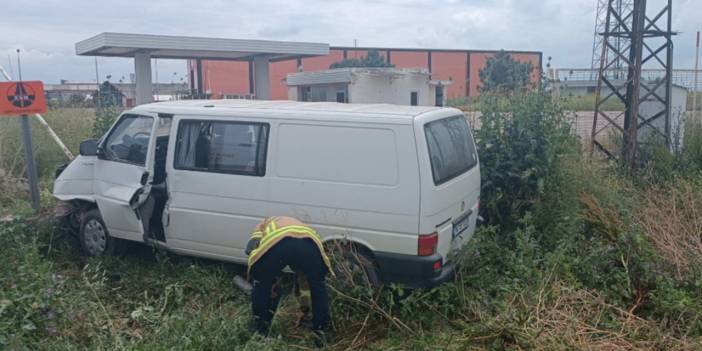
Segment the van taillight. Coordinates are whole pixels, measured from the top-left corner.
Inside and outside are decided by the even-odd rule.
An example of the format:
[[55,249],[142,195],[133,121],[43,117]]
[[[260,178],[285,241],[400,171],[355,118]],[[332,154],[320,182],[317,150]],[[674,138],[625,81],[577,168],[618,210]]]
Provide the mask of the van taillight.
[[434,231],[434,233],[426,235],[420,235],[418,238],[418,256],[429,256],[435,253],[437,248],[438,240],[438,233]]

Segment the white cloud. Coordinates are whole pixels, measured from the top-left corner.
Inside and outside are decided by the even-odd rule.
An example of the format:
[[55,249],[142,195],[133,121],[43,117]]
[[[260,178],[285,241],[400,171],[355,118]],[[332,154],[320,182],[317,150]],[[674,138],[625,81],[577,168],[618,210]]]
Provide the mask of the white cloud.
[[[214,0],[197,2],[182,0],[138,0],[106,1],[45,0],[36,2],[6,1],[3,5],[3,19],[0,24],[0,64],[8,66],[8,53],[14,60],[14,50],[22,47],[25,77],[53,82],[63,78],[73,80],[95,80],[93,58],[75,56],[74,43],[104,31],[162,34],[329,42],[333,45],[352,45],[355,38],[361,46],[536,50],[553,57],[554,66],[585,67],[590,61],[596,0],[378,0],[343,1],[339,0],[274,0],[236,1]],[[702,11],[702,3],[698,0],[674,1],[674,29],[682,32],[675,40],[675,62],[678,67],[690,67],[694,61],[694,32],[702,27],[699,15]],[[100,76],[110,74],[114,77],[128,76],[134,70],[129,59],[99,58]],[[159,66],[159,79],[169,81],[174,71],[184,74],[184,61],[163,61]],[[649,0],[649,9],[660,8],[663,0]]]

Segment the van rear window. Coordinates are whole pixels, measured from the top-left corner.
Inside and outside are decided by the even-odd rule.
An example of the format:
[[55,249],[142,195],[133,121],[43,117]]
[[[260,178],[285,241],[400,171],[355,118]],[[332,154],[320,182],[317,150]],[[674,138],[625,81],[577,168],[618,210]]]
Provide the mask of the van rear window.
[[477,164],[477,156],[470,128],[464,116],[460,115],[434,121],[426,124],[424,128],[431,163],[433,178],[436,186],[450,180],[464,173]]

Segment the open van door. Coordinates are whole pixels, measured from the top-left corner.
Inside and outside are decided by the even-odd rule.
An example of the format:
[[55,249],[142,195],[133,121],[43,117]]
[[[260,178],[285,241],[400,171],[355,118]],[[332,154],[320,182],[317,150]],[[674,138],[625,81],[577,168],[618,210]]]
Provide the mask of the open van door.
[[100,214],[111,236],[130,240],[143,241],[144,235],[144,228],[139,209],[148,197],[150,190],[150,180],[152,176],[149,170],[153,168],[151,153],[152,135],[155,123],[154,117],[144,115],[124,114],[118,120],[101,143],[94,169],[94,180],[93,189]]

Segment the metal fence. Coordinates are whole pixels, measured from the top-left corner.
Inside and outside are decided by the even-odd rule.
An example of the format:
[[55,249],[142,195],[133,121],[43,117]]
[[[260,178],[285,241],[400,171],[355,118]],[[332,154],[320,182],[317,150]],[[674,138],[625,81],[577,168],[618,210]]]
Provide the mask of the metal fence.
[[[548,78],[555,81],[588,81],[597,80],[598,74],[598,70],[579,68],[553,68],[548,70]],[[698,77],[697,86],[694,83],[695,69],[673,69],[672,78],[673,83],[684,87],[691,91],[702,91],[702,70],[697,70]],[[662,79],[665,75],[665,70],[661,69],[642,69],[641,76],[641,80],[653,82]],[[605,76],[611,79],[626,79],[628,71],[621,69],[611,69],[604,72]]]

